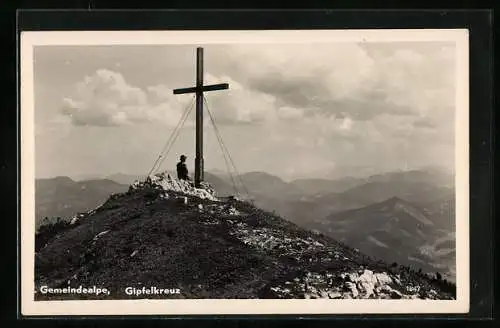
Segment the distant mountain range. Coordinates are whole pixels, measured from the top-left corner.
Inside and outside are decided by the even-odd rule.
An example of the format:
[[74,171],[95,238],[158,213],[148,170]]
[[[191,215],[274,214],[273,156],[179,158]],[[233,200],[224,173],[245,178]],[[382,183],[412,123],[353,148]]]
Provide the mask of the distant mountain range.
[[388,261],[392,261],[417,268],[421,268],[425,272],[433,272],[438,271],[445,274],[448,279],[454,280],[455,258],[455,236],[453,226],[454,217],[447,213],[429,215],[425,209],[397,197],[392,197],[384,201],[364,207],[333,214],[309,224],[310,228],[317,230],[360,250],[368,255]]
[[[365,177],[347,177],[335,180],[321,179],[303,179],[287,182],[275,176],[261,172],[250,172],[234,178],[237,192],[243,193],[248,192],[255,205],[265,210],[272,212],[304,228],[316,230],[335,238],[366,253],[388,261],[411,265],[429,272],[433,270],[450,273],[449,279],[453,280],[455,257],[455,237],[454,180],[452,175],[437,170],[391,172]],[[74,181],[66,177],[36,180],[36,217],[38,226],[44,217],[59,217],[68,219],[77,213],[92,209],[107,199],[110,193],[124,192],[132,182],[144,176],[119,173],[88,181]],[[223,196],[236,194],[230,176],[205,172],[205,180],[213,186],[219,195]]]
[[[149,183],[135,184],[125,192],[108,197],[102,205],[70,223],[46,226],[35,235],[34,276],[34,299],[38,301],[113,299],[358,299],[456,300],[456,285],[444,280],[438,275],[427,275],[408,267],[395,265],[367,256],[361,252],[324,235],[308,231],[280,217],[234,198],[214,198],[210,191],[201,192],[185,183],[172,182],[162,177]],[[108,289],[109,293],[83,295],[68,293],[38,293],[42,285],[57,288],[92,286]],[[165,287],[175,291],[169,293],[153,292],[131,295],[126,292],[126,287],[149,291],[152,285],[165,292]]]
[[57,177],[49,179],[37,179],[35,185],[35,219],[37,229],[42,223],[47,216],[48,221],[53,221],[58,217],[63,218],[69,218],[78,213],[87,211],[94,208],[107,199],[110,194],[122,192],[128,190],[128,185],[120,184],[112,180],[106,179],[79,181],[75,181],[67,177]]
[[[257,172],[245,173],[237,181],[242,180],[257,205],[267,210],[275,211],[284,217],[298,224],[306,224],[318,218],[325,217],[330,214],[361,207],[383,201],[392,197],[397,197],[410,202],[429,204],[437,200],[448,198],[454,193],[453,176],[436,172],[409,171],[405,172],[392,172],[364,178],[356,178],[348,177],[337,180],[317,179],[303,179],[287,182],[266,173]],[[219,179],[217,183],[226,191],[232,190],[230,181],[226,179]],[[212,178],[207,177],[208,183]]]

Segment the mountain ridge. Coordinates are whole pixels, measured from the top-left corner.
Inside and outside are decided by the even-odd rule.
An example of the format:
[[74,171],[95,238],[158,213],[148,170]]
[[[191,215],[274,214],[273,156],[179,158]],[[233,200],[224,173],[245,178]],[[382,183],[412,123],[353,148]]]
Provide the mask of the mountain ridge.
[[[423,207],[397,197],[392,197],[384,201],[355,209],[334,213],[324,218],[320,218],[310,223],[309,228],[315,230],[320,231],[353,247],[358,248],[367,254],[389,261],[393,261],[418,268],[422,268],[426,272],[440,271],[446,275],[448,279],[454,280],[455,261],[454,252],[455,247],[454,230],[446,229],[451,226],[442,223],[443,219],[428,215]],[[455,220],[450,216],[448,220]]]
[[[249,188],[255,205],[267,211],[272,212],[307,229],[319,230],[323,233],[329,234],[327,226],[318,225],[318,221],[324,220],[327,216],[346,211],[361,209],[374,204],[370,197],[364,200],[348,190],[346,194],[340,192],[316,195],[319,197],[310,197],[315,192],[307,192],[308,196],[296,194],[297,188],[288,193],[281,191],[288,186],[282,179],[276,178],[277,183],[274,188],[266,190],[269,174],[255,172],[246,177],[257,176],[257,188]],[[393,229],[394,236],[386,236],[387,240],[371,236],[371,244],[377,246],[396,243],[391,239],[405,240],[410,236],[418,234],[422,240],[426,233],[435,242],[415,244],[415,248],[423,247],[422,252],[430,254],[440,254],[448,251],[451,260],[454,238],[451,233],[454,229],[454,194],[450,193],[440,197],[434,197],[436,193],[420,187],[432,201],[420,203],[409,202],[397,196],[390,196],[398,193],[386,188],[385,193],[389,200],[403,204],[402,208],[418,213],[423,212],[423,218],[420,223],[430,219],[434,224],[434,230],[438,230],[442,234],[436,237],[434,231],[423,232],[416,228]],[[36,193],[37,206],[36,211],[37,228],[41,225],[43,217],[48,216],[50,222],[55,222],[57,216],[69,221],[76,216],[86,212],[103,203],[110,194],[123,192],[129,187],[125,184],[119,185],[110,182],[109,178],[101,180],[81,181],[74,181],[67,177],[56,177],[55,181],[61,182],[61,191],[51,196],[49,192],[41,193],[49,198],[40,197],[40,192]],[[228,196],[236,194],[232,182],[206,171],[205,179],[217,192],[221,196]],[[426,265],[427,258],[424,259],[408,255],[416,260],[403,263],[427,267],[426,271],[433,269]],[[101,185],[104,190],[97,192],[91,192],[94,184]],[[37,180],[37,186],[43,185],[52,179]],[[345,178],[348,183],[361,181],[354,178]],[[380,199],[380,192],[375,188],[375,200]],[[358,229],[355,225],[349,228],[354,234]],[[373,179],[392,180],[395,178],[381,178],[377,176]],[[395,172],[392,177],[401,176],[402,172]],[[238,183],[237,188],[239,192],[245,192]],[[130,181],[135,180],[139,176],[129,176]],[[325,185],[332,186],[332,181],[325,181]],[[87,184],[91,187],[84,190],[80,188]],[[375,182],[383,185],[391,182]],[[409,176],[417,176],[423,173],[411,174]],[[175,172],[169,172],[173,177]],[[67,186],[73,186],[71,191]],[[389,256],[384,259],[390,260]]]
[[53,222],[59,217],[63,219],[70,218],[79,212],[85,212],[97,206],[107,198],[111,194],[128,190],[128,186],[120,184],[114,181],[107,179],[96,179],[81,181],[75,181],[71,178],[62,176],[53,178],[43,179],[37,179],[35,182],[35,219],[36,228],[45,223],[49,222]]
[[[216,199],[209,196],[202,198],[196,196],[212,192],[194,190],[183,182],[167,181],[164,176],[150,184],[134,184],[126,192],[113,195],[101,206],[55,232],[35,251],[35,286],[50,285],[59,288],[88,284],[109,288],[112,292],[111,296],[100,296],[105,299],[138,298],[127,294],[122,290],[125,285],[140,289],[146,286],[161,286],[180,289],[181,293],[167,298],[321,298],[454,299],[455,286],[448,283],[413,271],[407,268],[394,266],[378,261],[321,234],[315,234],[277,216],[234,198]],[[71,299],[74,295],[48,296],[36,292],[35,299]],[[165,298],[165,295],[149,295],[141,298]],[[94,299],[98,296],[86,295],[86,299]]]

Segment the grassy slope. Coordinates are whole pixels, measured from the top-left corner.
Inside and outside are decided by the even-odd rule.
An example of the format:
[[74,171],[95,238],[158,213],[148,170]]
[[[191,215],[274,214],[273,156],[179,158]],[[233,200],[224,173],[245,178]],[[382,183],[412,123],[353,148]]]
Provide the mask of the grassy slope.
[[[240,214],[229,214],[226,208],[214,202],[190,197],[186,206],[175,199],[161,199],[159,190],[147,189],[116,196],[109,200],[93,214],[52,238],[35,255],[36,286],[47,284],[53,287],[78,286],[102,286],[110,289],[114,298],[130,298],[122,291],[127,286],[137,287],[182,288],[182,298],[250,298],[277,297],[269,288],[298,277],[302,279],[307,272],[350,272],[364,268],[376,271],[398,273],[404,285],[412,284],[421,286],[424,293],[432,289],[440,290],[440,285],[405,268],[391,267],[382,262],[378,262],[323,235],[315,235],[289,222],[244,203],[236,202],[232,205]],[[258,230],[258,238],[244,243],[238,234],[243,234]],[[441,291],[441,297],[449,298],[451,294]],[[36,299],[48,299],[37,292]],[[295,294],[296,299],[305,295]],[[76,296],[64,295],[66,299]]]

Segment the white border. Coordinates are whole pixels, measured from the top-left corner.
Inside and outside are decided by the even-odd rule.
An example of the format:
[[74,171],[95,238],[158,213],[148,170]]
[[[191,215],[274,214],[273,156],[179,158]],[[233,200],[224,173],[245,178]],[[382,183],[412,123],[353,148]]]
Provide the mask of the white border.
[[[313,30],[227,31],[160,31],[22,32],[20,38],[21,80],[21,206],[21,315],[186,315],[209,314],[363,314],[380,313],[389,314],[404,313],[467,313],[469,309],[469,115],[469,72],[468,29],[447,30]],[[80,301],[34,301],[34,237],[35,233],[34,202],[34,161],[35,157],[34,136],[34,110],[33,47],[40,45],[124,45],[193,44],[193,46],[207,44],[337,42],[392,42],[449,41],[456,43],[456,115],[455,119],[456,207],[456,244],[457,264],[456,269],[457,301],[391,300],[234,300],[230,299],[216,300],[126,300]]]

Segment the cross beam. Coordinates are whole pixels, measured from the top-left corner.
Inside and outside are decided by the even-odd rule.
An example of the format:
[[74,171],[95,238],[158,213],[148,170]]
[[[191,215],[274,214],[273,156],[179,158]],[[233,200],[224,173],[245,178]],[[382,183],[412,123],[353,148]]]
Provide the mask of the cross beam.
[[[201,88],[201,92],[212,91],[228,89],[230,84],[224,83],[220,84],[202,86]],[[194,93],[198,91],[198,87],[191,87],[187,88],[175,89],[173,93],[176,94]]]
[[194,87],[176,89],[172,90],[174,94],[196,93],[196,143],[195,172],[195,186],[200,188],[200,184],[204,179],[204,171],[203,148],[203,92],[228,89],[229,85],[226,83],[210,85],[203,85],[203,48],[197,47],[197,54],[196,81],[196,86]]

